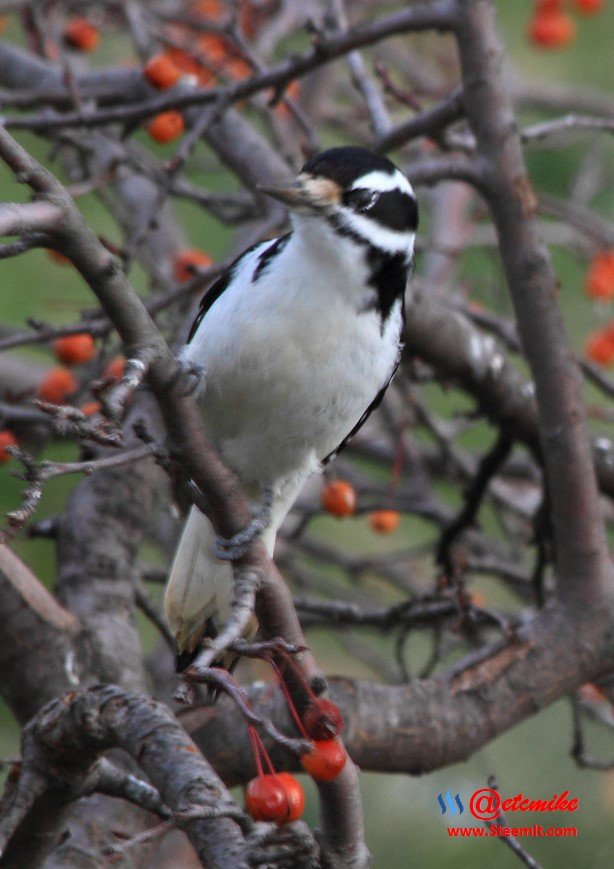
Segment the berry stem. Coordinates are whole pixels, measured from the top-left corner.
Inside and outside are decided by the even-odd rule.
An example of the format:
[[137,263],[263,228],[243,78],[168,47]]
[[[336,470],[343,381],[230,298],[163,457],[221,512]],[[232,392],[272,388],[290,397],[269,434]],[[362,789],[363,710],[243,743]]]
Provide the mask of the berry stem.
[[268,659],[271,667],[276,675],[280,689],[285,699],[290,712],[298,730],[303,738],[309,739],[301,719],[297,711],[292,698],[283,678],[283,674],[279,666],[272,656]]
[[262,756],[270,774],[274,775],[276,771],[268,753],[260,736],[255,729],[250,726],[250,738],[255,749],[254,754],[256,761],[256,765],[259,776],[263,776],[263,768],[260,759]]
[[260,754],[258,740],[258,736],[253,726],[248,724],[248,733],[252,749],[257,776],[260,777],[264,774]]

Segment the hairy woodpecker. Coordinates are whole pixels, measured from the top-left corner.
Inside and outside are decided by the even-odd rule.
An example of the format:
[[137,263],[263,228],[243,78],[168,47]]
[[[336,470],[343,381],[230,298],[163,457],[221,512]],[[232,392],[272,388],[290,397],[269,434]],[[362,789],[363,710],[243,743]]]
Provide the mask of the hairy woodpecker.
[[[244,252],[204,295],[180,361],[202,372],[200,400],[207,430],[225,462],[238,476],[250,499],[269,493],[271,510],[261,539],[272,556],[277,531],[307,477],[329,462],[357,431],[381,400],[399,362],[404,311],[404,292],[412,259],[419,212],[410,182],[390,160],[360,147],[338,147],[325,151],[306,164],[293,185],[282,188],[262,187],[263,191],[284,203],[291,210],[292,232],[255,245]],[[165,595],[165,614],[178,643],[180,665],[188,662],[203,636],[215,634],[229,616],[233,593],[231,565],[220,557],[211,523],[196,507],[192,507],[176,553]]]

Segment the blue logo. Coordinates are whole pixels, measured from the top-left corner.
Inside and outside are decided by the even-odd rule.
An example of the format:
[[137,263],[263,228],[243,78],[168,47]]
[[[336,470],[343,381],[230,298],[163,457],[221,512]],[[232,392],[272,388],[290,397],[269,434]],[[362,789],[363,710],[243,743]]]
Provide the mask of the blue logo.
[[457,812],[462,815],[464,808],[460,796],[458,793],[453,797],[450,791],[446,791],[445,795],[440,794],[437,796],[437,800],[441,809],[441,813],[445,814],[448,810],[453,817]]

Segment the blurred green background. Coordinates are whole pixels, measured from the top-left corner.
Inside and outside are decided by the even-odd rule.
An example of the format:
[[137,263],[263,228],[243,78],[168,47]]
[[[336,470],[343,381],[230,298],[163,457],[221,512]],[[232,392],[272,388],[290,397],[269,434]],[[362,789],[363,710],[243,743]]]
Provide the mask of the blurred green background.
[[[450,816],[442,816],[435,797],[441,792],[459,793],[466,807],[470,794],[494,774],[504,797],[520,792],[539,799],[567,790],[580,798],[580,810],[572,815],[531,816],[525,821],[578,827],[577,839],[521,840],[532,855],[544,866],[603,868],[614,866],[614,774],[578,770],[570,756],[572,729],[569,702],[561,701],[486,746],[468,762],[423,777],[362,775],[368,840],[376,869],[387,867],[511,867],[519,865],[517,858],[502,844],[494,840],[451,840],[446,833]],[[498,0],[500,24],[513,69],[526,80],[605,90],[611,88],[614,4],[609,0],[602,15],[577,18],[578,32],[575,42],[564,51],[545,51],[529,46],[524,35],[532,4],[529,0]],[[94,300],[72,268],[53,264],[44,251],[34,251],[16,259],[0,261],[0,321],[23,326],[25,317],[34,316],[53,323],[71,322]],[[605,162],[608,181],[589,205],[612,220],[613,155],[602,157],[608,140],[588,132],[561,144],[527,148],[527,163],[536,188],[563,197],[569,194],[578,168],[596,149]],[[560,299],[575,349],[580,352],[587,334],[613,316],[612,307],[594,307],[582,293],[587,258],[571,247],[551,249],[560,282]],[[461,261],[460,276],[472,286],[472,297],[505,314],[510,310],[496,254],[475,248]],[[182,204],[178,207],[192,244],[219,258],[224,255],[229,235],[193,205]],[[310,641],[329,672],[372,678],[369,670],[322,631],[310,634]],[[54,551],[51,542],[19,538],[14,548],[47,584],[54,582]],[[362,520],[350,520],[342,526],[324,518],[319,525],[323,535],[369,547],[373,544]],[[95,230],[113,240],[120,241],[117,231],[94,195],[78,200]],[[61,507],[76,480],[67,478],[51,482],[46,489],[38,516],[54,515]],[[433,538],[431,531],[419,520],[407,519],[388,545],[400,548]],[[7,465],[0,467],[0,510],[4,512],[18,505],[22,486]],[[10,758],[18,753],[18,731],[8,710],[0,709],[0,756]],[[591,753],[614,757],[614,739],[596,724],[587,727]],[[435,387],[429,393],[435,411],[449,416],[466,401],[461,395],[445,396]],[[28,194],[0,167],[0,194],[3,200],[24,200]],[[73,446],[58,442],[47,453],[61,460],[77,455]],[[34,137],[19,137],[42,159],[49,147]],[[213,188],[225,180],[195,169],[191,176]],[[49,350],[33,349],[23,353],[52,365]],[[315,798],[308,799],[307,821],[318,824],[314,812]],[[144,275],[136,269],[132,277],[138,289],[145,290]],[[107,60],[126,49],[116,44],[107,47]],[[532,111],[521,118],[527,123],[547,116]],[[144,643],[152,645],[153,631],[143,624]],[[11,23],[3,38],[17,39],[17,28]],[[599,430],[612,437],[612,426],[599,423]],[[511,824],[525,825],[517,814],[508,816]],[[453,821],[470,823],[467,810]],[[492,437],[483,426],[484,445]],[[377,648],[387,648],[385,643],[374,637]],[[588,401],[596,400],[596,394],[589,390]],[[312,783],[304,782],[309,795]],[[457,500],[458,491],[448,495]]]

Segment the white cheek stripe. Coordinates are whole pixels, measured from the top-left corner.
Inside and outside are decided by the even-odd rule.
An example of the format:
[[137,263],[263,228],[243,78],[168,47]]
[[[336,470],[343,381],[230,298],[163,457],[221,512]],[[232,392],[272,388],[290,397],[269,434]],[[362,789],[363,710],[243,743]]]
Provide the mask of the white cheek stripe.
[[375,170],[362,176],[355,181],[350,189],[365,188],[380,192],[385,192],[395,190],[413,195],[413,188],[409,181],[400,170],[396,169],[393,174],[386,173],[380,170]]
[[388,253],[406,252],[411,256],[413,252],[415,233],[398,231],[387,228],[368,217],[358,214],[347,208],[343,208],[343,223],[361,237],[376,247]]

